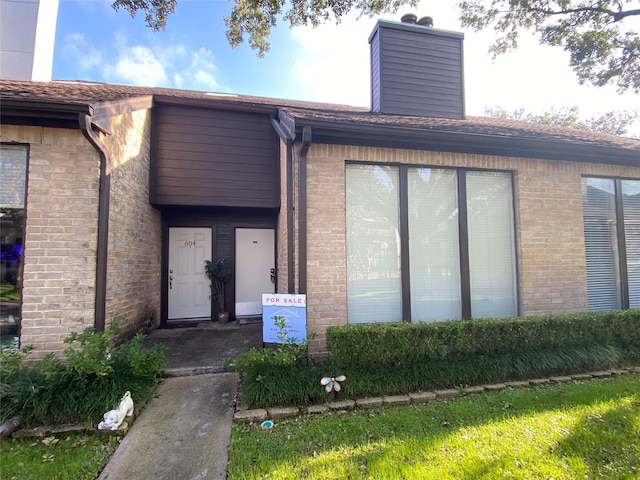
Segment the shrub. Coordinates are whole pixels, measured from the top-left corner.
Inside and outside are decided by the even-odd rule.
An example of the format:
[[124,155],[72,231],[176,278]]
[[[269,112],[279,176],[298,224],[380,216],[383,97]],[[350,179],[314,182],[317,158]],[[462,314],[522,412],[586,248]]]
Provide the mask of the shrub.
[[376,369],[387,366],[398,366],[458,356],[481,355],[497,356],[520,352],[542,351],[603,345],[624,348],[640,345],[640,310],[593,312],[572,315],[562,315],[539,317],[525,317],[409,324],[410,323],[344,325],[329,327],[327,331],[327,345],[334,363],[347,365],[356,365],[361,368]]
[[[306,350],[295,353],[289,350],[290,346],[282,345],[276,349],[253,350],[236,358],[236,367],[243,375],[242,396],[250,408],[278,405],[300,405],[324,401],[330,399],[399,394],[407,392],[574,373],[614,367],[627,362],[640,360],[640,310],[584,314],[415,324],[350,325],[330,327],[327,332],[327,342],[330,352],[329,361],[321,365],[307,364]],[[341,392],[327,395],[319,384],[322,377],[346,375]]]
[[[242,395],[249,408],[261,408],[277,405],[305,405],[335,399],[402,394],[417,391],[459,387],[596,370],[614,367],[627,357],[627,351],[614,347],[593,346],[554,351],[519,352],[507,355],[491,356],[460,356],[443,359],[435,359],[403,366],[388,366],[377,369],[364,369],[354,365],[337,365],[331,361],[321,365],[303,366],[299,365],[277,366],[265,363],[257,365],[250,369],[243,378]],[[347,380],[341,383],[342,390],[338,393],[327,394],[320,385],[320,379],[325,376],[345,375]],[[640,349],[636,349],[636,359],[640,359]]]
[[3,350],[0,357],[0,370],[3,374],[0,380],[0,421],[4,421],[19,413],[26,425],[50,425],[74,422],[85,422],[96,423],[105,411],[115,407],[124,393],[130,391],[137,404],[142,404],[149,398],[154,387],[161,378],[161,370],[165,359],[162,346],[158,345],[146,350],[142,344],[143,335],[138,334],[129,342],[110,348],[118,325],[113,325],[104,332],[96,332],[91,328],[70,335],[64,342],[70,345],[65,350],[66,362],[49,355],[39,361],[29,364],[24,361],[32,349],[28,347],[21,351]]
[[276,367],[298,365],[304,365],[308,363],[308,342],[316,336],[311,334],[299,344],[295,344],[295,339],[289,337],[285,329],[285,317],[281,316],[274,316],[274,323],[278,330],[277,337],[279,342],[276,348],[265,348],[259,349],[252,347],[249,351],[240,353],[235,359],[226,358],[224,362],[224,366],[233,366],[239,373],[244,374],[248,372],[253,368],[260,365],[270,365]]

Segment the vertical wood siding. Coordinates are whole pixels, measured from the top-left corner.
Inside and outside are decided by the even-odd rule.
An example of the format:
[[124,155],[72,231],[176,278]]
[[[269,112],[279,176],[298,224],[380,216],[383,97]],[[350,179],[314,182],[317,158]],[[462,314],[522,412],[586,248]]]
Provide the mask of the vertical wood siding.
[[461,119],[464,118],[463,52],[463,35],[421,26],[380,21],[370,39],[372,63],[372,108],[379,113]]
[[151,175],[152,181],[151,202],[158,205],[278,208],[279,204],[278,138],[270,123],[270,117],[264,114],[228,111],[160,104],[155,107],[156,113],[154,131],[156,141]]

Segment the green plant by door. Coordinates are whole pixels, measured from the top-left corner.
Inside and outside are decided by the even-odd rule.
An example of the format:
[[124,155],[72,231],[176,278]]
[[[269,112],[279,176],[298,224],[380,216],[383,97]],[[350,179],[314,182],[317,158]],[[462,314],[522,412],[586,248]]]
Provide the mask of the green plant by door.
[[205,276],[210,280],[211,296],[216,299],[218,306],[218,312],[221,314],[228,313],[226,294],[226,286],[231,279],[232,274],[232,270],[228,259],[224,257],[220,257],[214,261],[206,260],[204,266]]

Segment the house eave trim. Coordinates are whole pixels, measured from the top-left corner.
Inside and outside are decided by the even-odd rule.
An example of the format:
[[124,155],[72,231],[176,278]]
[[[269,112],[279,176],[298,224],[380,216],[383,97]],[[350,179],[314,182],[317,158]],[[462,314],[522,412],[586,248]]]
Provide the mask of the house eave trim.
[[175,96],[161,95],[154,95],[154,100],[156,104],[161,104],[194,107],[200,107],[212,109],[219,109],[246,112],[269,114],[272,115],[276,114],[278,109],[275,105],[266,105],[249,102],[243,102],[240,100],[232,98],[226,99],[224,97],[220,98],[213,96],[209,99],[205,98],[188,98]]
[[153,107],[153,95],[137,97],[116,101],[112,101],[96,104],[94,106],[94,113],[91,119],[92,123],[104,133],[110,133],[110,119],[113,117],[141,110],[146,110]]
[[640,150],[618,147],[566,141],[516,137],[509,137],[432,129],[411,128],[388,125],[370,125],[341,122],[330,122],[313,119],[297,119],[314,130],[314,143],[361,145],[388,148],[395,148],[516,157],[538,159],[634,166],[640,166]]
[[2,113],[2,117],[32,118],[58,120],[72,120],[77,123],[78,115],[87,115],[91,116],[95,113],[93,107],[87,103],[63,102],[57,102],[41,100],[28,99],[0,98]]

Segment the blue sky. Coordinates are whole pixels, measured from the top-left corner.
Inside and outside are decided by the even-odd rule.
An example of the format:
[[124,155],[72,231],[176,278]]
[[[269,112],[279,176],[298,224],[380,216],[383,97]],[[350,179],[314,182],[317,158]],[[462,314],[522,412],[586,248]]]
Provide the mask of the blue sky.
[[[271,33],[271,52],[261,59],[245,44],[233,50],[225,40],[223,16],[231,11],[231,1],[205,0],[179,0],[175,14],[169,18],[166,31],[154,32],[145,26],[143,14],[133,18],[125,11],[114,11],[107,0],[60,0],[54,53],[53,80],[86,80],[133,85],[156,86],[369,106],[369,54],[368,37],[377,20],[351,15],[338,25],[332,23],[315,29],[308,27],[291,29],[283,23]],[[541,47],[533,37],[525,35],[517,51],[492,61],[486,52],[493,39],[492,31],[477,33],[461,30],[453,3],[422,2],[416,9],[405,8],[396,15],[386,15],[381,18],[393,20],[408,12],[434,16],[434,28],[465,32],[465,92],[467,115],[482,115],[486,107],[503,107],[511,110],[523,107],[528,111],[541,112],[555,106],[579,106],[583,115],[626,109],[640,109],[638,97],[630,93],[619,95],[613,87],[599,88],[579,85],[568,65],[567,55],[559,48]]]

